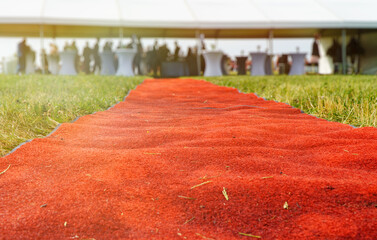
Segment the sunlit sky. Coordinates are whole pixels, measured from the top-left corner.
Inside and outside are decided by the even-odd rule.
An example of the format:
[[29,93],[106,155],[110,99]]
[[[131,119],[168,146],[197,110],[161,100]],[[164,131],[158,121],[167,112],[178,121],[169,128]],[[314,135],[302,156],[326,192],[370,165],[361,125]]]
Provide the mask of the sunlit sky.
[[[207,49],[210,49],[212,44],[216,44],[218,49],[222,50],[224,53],[233,58],[241,54],[242,50],[246,54],[253,51],[257,51],[257,47],[260,46],[262,51],[266,50],[268,44],[266,39],[206,39],[205,41]],[[296,48],[299,47],[300,52],[306,52],[308,58],[311,53],[311,46],[314,39],[301,38],[303,39],[274,39],[273,44],[273,50],[274,54],[279,54],[283,53],[296,52]],[[21,38],[7,37],[8,38],[2,37],[0,40],[0,55],[1,59],[4,57],[8,57],[17,53],[17,45],[21,40]],[[174,41],[178,41],[179,45],[181,46],[182,54],[186,54],[187,48],[193,46],[198,42],[194,39],[181,39],[165,38],[167,39],[157,38],[159,44],[166,43],[171,51],[174,51]],[[64,44],[68,41],[70,43],[75,40],[81,55],[86,42],[89,42],[90,46],[93,47],[95,43],[96,39],[86,39],[80,38],[76,39],[68,38],[59,38],[54,41],[58,46],[60,52],[63,48]],[[38,38],[27,38],[27,44],[31,46],[33,50],[37,51],[38,55],[37,61],[37,65],[39,65],[39,55],[41,47],[41,40]],[[146,38],[141,40],[145,51],[148,46],[152,46],[156,38]],[[113,41],[113,47],[117,46],[119,42],[119,39],[110,39],[102,38],[100,44],[102,45],[107,41]],[[47,37],[44,41],[44,45],[48,53],[49,49],[49,44],[55,40]],[[124,37],[123,42],[127,43],[131,40]]]

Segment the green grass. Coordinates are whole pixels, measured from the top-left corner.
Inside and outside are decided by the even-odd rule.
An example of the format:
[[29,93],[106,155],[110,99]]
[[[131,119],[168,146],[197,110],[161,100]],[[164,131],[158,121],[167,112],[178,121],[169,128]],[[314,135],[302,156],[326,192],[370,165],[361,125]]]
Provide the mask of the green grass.
[[[123,99],[127,92],[141,82],[146,77],[125,78],[121,77],[87,76],[82,75],[74,77],[33,75],[29,76],[22,76],[0,75],[0,156],[3,156],[16,146],[26,140],[45,136],[53,130],[59,123],[68,122],[80,116],[103,110]],[[218,85],[235,87],[244,92],[254,92],[267,99],[285,102],[306,112],[325,119],[360,126],[372,126],[377,127],[377,76],[299,76],[295,77],[287,76],[252,77],[247,76],[228,76],[224,77],[203,78]]]
[[332,121],[349,124],[360,127],[367,126],[377,127],[377,76],[338,76],[270,76],[262,77],[240,76],[210,77],[200,78],[222,86],[234,87],[243,92],[250,93],[252,92],[269,100],[274,100],[287,103],[292,106],[300,109],[309,114]]
[[0,156],[3,156],[19,144],[27,140],[45,136],[49,133],[60,123],[71,121],[77,117],[106,109],[117,102],[122,100],[129,90],[135,88],[135,86],[142,82],[145,77],[140,77],[126,78],[122,77],[86,76],[48,76],[34,75],[26,76],[0,75]]

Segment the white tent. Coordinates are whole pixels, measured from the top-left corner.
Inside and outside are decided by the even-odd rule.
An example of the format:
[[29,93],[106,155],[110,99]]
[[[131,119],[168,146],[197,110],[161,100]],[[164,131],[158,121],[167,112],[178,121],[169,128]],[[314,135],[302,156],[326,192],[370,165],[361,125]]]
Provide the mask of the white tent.
[[119,32],[123,32],[124,36],[135,34],[145,37],[194,37],[197,30],[205,33],[207,37],[232,38],[266,37],[273,28],[275,37],[311,37],[314,32],[321,31],[326,35],[337,34],[339,29],[353,29],[364,30],[377,29],[377,1],[373,0],[233,0],[75,0],[1,0],[0,5],[0,35],[7,36],[39,36],[42,25],[45,36],[54,37],[94,37],[98,36],[115,37],[119,36]]
[[365,72],[376,72],[377,50],[374,43],[377,36],[377,0],[371,0],[0,0],[0,36],[55,37],[128,37],[135,34],[141,37],[183,37],[192,38],[203,32],[207,38],[260,38],[313,37],[314,33],[320,33],[323,38],[322,52],[331,44],[331,37],[338,37],[342,36],[343,52],[345,52],[345,45],[350,36],[358,36],[365,47],[366,54],[361,64]]

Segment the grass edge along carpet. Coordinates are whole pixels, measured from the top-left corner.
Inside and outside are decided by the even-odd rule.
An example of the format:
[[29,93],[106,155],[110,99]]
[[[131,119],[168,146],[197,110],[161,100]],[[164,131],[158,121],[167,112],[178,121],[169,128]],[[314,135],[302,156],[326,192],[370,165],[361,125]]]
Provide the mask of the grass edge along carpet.
[[253,94],[243,94],[232,88],[220,87],[207,82],[187,79],[147,80],[130,93],[126,99],[109,110],[82,117],[75,122],[63,124],[51,135],[42,139],[34,139],[0,161],[0,235],[2,239],[254,239],[377,239],[377,129],[369,127],[355,129],[348,125],[331,122],[308,115],[283,103],[264,100]]

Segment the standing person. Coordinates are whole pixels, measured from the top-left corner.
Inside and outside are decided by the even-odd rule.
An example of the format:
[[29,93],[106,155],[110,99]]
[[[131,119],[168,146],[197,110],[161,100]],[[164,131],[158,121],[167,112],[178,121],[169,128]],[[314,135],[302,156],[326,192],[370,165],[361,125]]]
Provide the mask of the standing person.
[[[358,40],[353,37],[352,37],[346,49],[347,56],[349,56],[351,61],[352,72],[355,73],[359,73],[360,61],[360,55],[364,54],[364,50],[360,44]],[[355,65],[356,62],[356,67]]]
[[174,59],[174,61],[178,61],[179,56],[180,48],[177,41],[176,40],[174,44],[175,44]]
[[197,56],[195,52],[193,52],[191,48],[188,48],[188,52],[186,57],[186,61],[188,66],[189,76],[196,76],[198,75],[197,66],[198,68],[197,61]]
[[334,67],[334,72],[335,74],[343,72],[340,70],[342,70],[341,67],[345,67],[346,66],[342,66],[342,50],[341,46],[337,40],[334,37],[332,46],[327,50],[327,55],[328,55],[333,59]]
[[92,54],[92,50],[90,49],[89,44],[87,41],[84,49],[83,52],[84,63],[83,61],[83,69],[86,74],[90,74],[91,70],[90,72],[90,60],[91,60],[90,58]]
[[319,34],[315,34],[314,39],[314,41],[312,47],[312,54],[311,56],[310,63],[312,67],[316,67],[316,70],[313,72],[318,72],[318,67],[320,55],[318,43],[320,37]]
[[137,69],[138,76],[139,75],[143,74],[142,73],[141,68],[141,64],[143,53],[143,49],[140,38],[139,36],[137,39],[137,51],[134,61],[135,66]]
[[157,39],[154,44],[151,56],[151,67],[153,71],[153,77],[157,77],[157,73],[160,60],[159,54],[158,51],[158,44]]
[[166,43],[163,44],[163,45],[159,47],[158,51],[160,64],[163,62],[168,61],[168,60],[170,53],[169,48],[168,48]]
[[22,38],[24,39],[18,44],[18,49],[17,53],[18,57],[18,66],[17,73],[19,74],[23,74],[25,73],[26,63],[26,52],[27,48],[26,43],[26,38]]
[[92,56],[94,60],[94,64],[93,66],[92,73],[95,73],[98,68],[99,73],[101,70],[101,60],[99,54],[99,43],[100,39],[98,37],[95,45],[93,49],[92,50]]

